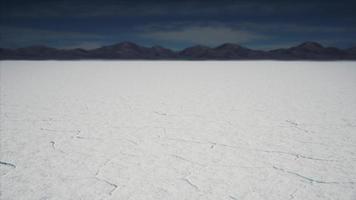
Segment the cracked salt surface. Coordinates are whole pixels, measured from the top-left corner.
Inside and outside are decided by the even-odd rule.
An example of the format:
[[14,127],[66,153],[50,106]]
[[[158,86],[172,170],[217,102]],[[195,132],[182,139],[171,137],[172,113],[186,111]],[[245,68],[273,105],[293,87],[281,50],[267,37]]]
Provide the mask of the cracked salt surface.
[[273,61],[223,62],[197,62],[75,61],[1,61],[0,66],[0,128],[1,133],[0,164],[0,199],[8,200],[23,199],[56,199],[60,200],[73,199],[93,200],[137,199],[227,199],[306,200],[327,199],[356,200],[356,62],[277,62]]

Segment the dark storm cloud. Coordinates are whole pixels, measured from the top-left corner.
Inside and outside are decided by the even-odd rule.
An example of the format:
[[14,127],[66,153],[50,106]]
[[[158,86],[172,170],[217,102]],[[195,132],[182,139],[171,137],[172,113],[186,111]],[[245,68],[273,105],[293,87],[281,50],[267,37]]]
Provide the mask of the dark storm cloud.
[[[62,41],[66,41],[69,45],[72,43],[82,44],[82,43],[86,44],[86,48],[90,47],[94,47],[94,44],[97,44],[93,41],[105,41],[106,36],[102,35],[81,32],[61,31],[52,31],[36,29],[26,28],[18,28],[14,27],[0,26],[1,38],[1,42],[4,46],[17,47],[28,46],[36,44],[49,44],[55,46],[65,47]],[[96,45],[95,47],[99,47],[101,45]],[[91,46],[88,45],[91,44]]]
[[[224,42],[234,42],[261,48],[266,48],[270,46],[294,43],[305,40],[318,40],[328,44],[340,46],[348,46],[355,45],[354,39],[356,19],[356,3],[348,0],[334,1],[308,1],[304,0],[298,1],[264,1],[260,0],[240,1],[225,0],[215,1],[183,1],[134,0],[128,1],[99,1],[39,0],[29,1],[17,0],[9,1],[1,0],[1,24],[4,28],[0,30],[0,46],[14,47],[40,43],[58,46],[73,46],[83,44],[106,44],[129,40],[147,45],[160,44],[175,48],[193,44],[215,45]],[[23,29],[32,31],[28,35],[24,34]],[[43,35],[43,39],[36,37],[36,35]],[[74,36],[67,33],[75,33]],[[53,41],[57,37],[61,39]]]
[[355,4],[353,1],[285,1],[260,1],[256,0],[246,1],[229,1],[225,0],[215,1],[145,1],[138,0],[132,1],[71,1],[67,0],[47,1],[36,0],[32,1],[6,1],[2,0],[2,15],[10,17],[85,17],[112,16],[160,16],[165,15],[196,16],[206,15],[215,16],[219,15],[230,16],[240,15],[255,16],[277,16],[279,15],[308,14],[308,16],[302,16],[309,18],[314,15],[322,17],[344,17],[355,16],[354,12]]

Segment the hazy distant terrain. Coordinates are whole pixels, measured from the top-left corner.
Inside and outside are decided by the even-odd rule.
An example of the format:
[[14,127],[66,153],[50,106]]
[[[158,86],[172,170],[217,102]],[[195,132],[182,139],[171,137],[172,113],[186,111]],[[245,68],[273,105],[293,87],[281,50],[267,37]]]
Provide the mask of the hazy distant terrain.
[[149,47],[141,46],[131,42],[124,42],[116,44],[110,45],[88,50],[82,49],[58,49],[45,46],[33,46],[15,49],[6,49],[0,48],[0,60],[78,60],[89,59],[112,60],[320,60],[356,60],[356,47],[345,49],[341,49],[333,47],[327,47],[315,42],[305,42],[289,48],[279,48],[271,50],[256,50],[241,46],[234,43],[226,43],[213,47],[199,45],[188,47],[182,50],[173,50],[159,46],[155,46]]
[[277,62],[273,61],[217,62],[172,62],[64,61],[1,61],[0,66],[0,123],[1,127],[0,197],[4,200],[26,199],[30,200],[103,199],[140,199],[144,200],[173,199],[211,199],[322,200],[329,199],[352,200],[356,197],[356,62]]

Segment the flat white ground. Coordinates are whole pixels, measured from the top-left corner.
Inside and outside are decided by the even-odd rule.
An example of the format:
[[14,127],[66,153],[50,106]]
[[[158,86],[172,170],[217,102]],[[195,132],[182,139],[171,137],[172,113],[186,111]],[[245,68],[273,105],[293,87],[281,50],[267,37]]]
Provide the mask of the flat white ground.
[[107,199],[118,200],[169,200],[228,199],[232,200],[249,199],[282,200],[295,199],[306,200],[329,199],[356,200],[356,62],[276,62],[272,61],[246,62],[152,62],[82,61],[71,62],[63,61],[2,61],[0,65],[1,105],[1,160],[0,167],[2,200],[64,200],[68,199],[79,200]]

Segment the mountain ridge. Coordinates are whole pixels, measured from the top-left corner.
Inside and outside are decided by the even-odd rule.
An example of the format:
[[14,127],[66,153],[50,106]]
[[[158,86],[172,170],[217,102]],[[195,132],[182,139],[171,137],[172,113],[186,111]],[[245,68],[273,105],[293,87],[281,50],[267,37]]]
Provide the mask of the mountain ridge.
[[356,60],[356,47],[345,49],[341,49],[334,47],[325,47],[319,43],[310,41],[304,42],[298,45],[287,48],[280,48],[266,51],[262,50],[255,50],[233,43],[226,43],[213,47],[198,45],[188,47],[179,51],[176,51],[157,45],[150,47],[142,46],[132,42],[125,41],[120,43],[100,47],[95,49],[87,50],[79,48],[71,49],[62,49],[54,48],[42,45],[38,45],[14,49],[10,49],[0,48],[0,60],[74,60],[87,59],[130,60]]

